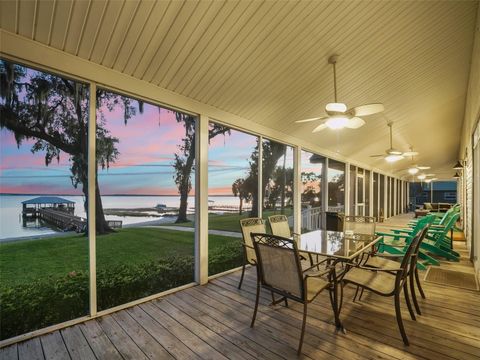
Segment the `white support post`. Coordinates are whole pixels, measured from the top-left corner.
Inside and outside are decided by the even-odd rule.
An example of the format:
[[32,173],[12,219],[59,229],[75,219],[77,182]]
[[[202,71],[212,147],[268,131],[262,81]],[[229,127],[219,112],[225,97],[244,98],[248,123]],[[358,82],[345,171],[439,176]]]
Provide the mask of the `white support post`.
[[258,184],[258,217],[262,219],[263,213],[263,191],[262,187],[263,167],[263,137],[259,135],[258,139],[259,143],[258,144],[258,180],[257,178]]
[[397,179],[395,178],[393,178],[393,214],[391,215],[397,215],[397,190],[398,192],[397,185]]
[[370,175],[369,179],[370,179],[368,186],[369,189],[368,194],[369,194],[368,198],[368,202],[370,205],[369,207],[367,216],[373,216],[373,207],[378,205],[373,203],[373,197],[374,199],[373,192],[373,177],[374,173],[373,170],[370,170]]
[[88,198],[87,202],[88,206],[87,212],[89,251],[89,263],[90,303],[90,316],[95,316],[97,313],[97,298],[96,275],[96,174],[96,102],[96,84],[92,82],[89,89],[89,107],[88,130],[88,164],[87,168],[88,174]]
[[328,186],[328,173],[329,159],[325,157],[325,160],[324,165],[322,168],[321,194],[321,207],[322,205],[321,219],[322,229],[326,229],[326,213],[328,210],[329,203]]
[[390,195],[389,193],[387,183],[388,185],[388,176],[384,175],[384,202],[383,206],[384,210],[384,219],[388,218],[389,211],[388,206],[388,198]]
[[294,147],[294,190],[293,188],[294,194],[294,232],[300,234],[302,225],[301,222],[301,192],[302,188],[301,177],[301,147]]
[[209,120],[207,116],[201,115],[196,123],[195,140],[196,161],[195,168],[195,282],[201,285],[208,283],[208,147],[209,125]]
[[345,176],[344,193],[345,197],[344,204],[344,211],[345,215],[352,215],[354,214],[350,214],[350,177],[351,176],[350,171],[350,163],[346,163],[345,166]]

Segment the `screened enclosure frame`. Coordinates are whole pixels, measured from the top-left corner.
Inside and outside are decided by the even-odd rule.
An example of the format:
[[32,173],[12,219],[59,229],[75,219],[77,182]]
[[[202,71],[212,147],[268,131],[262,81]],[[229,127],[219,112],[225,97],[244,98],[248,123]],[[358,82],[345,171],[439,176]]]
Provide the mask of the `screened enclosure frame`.
[[[333,156],[300,144],[289,141],[288,136],[284,139],[270,134],[263,133],[261,126],[257,131],[210,116],[207,112],[195,112],[188,109],[189,105],[181,101],[164,102],[155,97],[142,96],[142,92],[128,91],[114,85],[115,81],[110,84],[100,81],[95,81],[75,74],[75,68],[71,67],[72,73],[54,67],[7,55],[2,52],[1,58],[19,65],[77,81],[89,86],[88,143],[88,199],[95,199],[95,182],[97,162],[96,155],[96,90],[99,88],[149,103],[149,104],[195,116],[195,157],[196,161],[195,176],[195,208],[194,273],[195,282],[142,298],[104,310],[98,312],[97,301],[97,265],[95,219],[96,221],[95,201],[89,201],[87,212],[88,230],[89,284],[89,315],[60,323],[1,341],[0,347],[13,343],[93,318],[104,315],[198,284],[205,284],[209,281],[208,266],[208,140],[209,123],[214,122],[245,133],[257,136],[260,145],[265,138],[292,147],[293,151],[293,207],[294,231],[299,233],[301,226],[301,154],[302,150],[323,156],[325,160],[322,172],[321,193],[323,207],[328,210],[328,169],[330,160],[338,161],[345,164],[344,193],[344,202],[345,212],[348,216],[349,201],[355,200],[349,198],[350,188],[349,179],[350,165],[361,166],[365,170],[369,170],[372,177],[374,173],[389,175],[374,168],[356,164]],[[262,146],[259,146],[258,177],[258,190],[261,190],[263,160],[262,151]],[[369,182],[369,192],[370,202],[369,215],[373,213],[373,183],[372,178]],[[262,191],[259,191],[259,217],[263,214],[263,204]],[[322,211],[322,223],[326,224],[325,211]],[[54,62],[55,60],[48,58],[46,62]],[[96,77],[93,71],[91,78]],[[228,270],[233,272],[239,268]],[[202,105],[197,108],[202,109]]]

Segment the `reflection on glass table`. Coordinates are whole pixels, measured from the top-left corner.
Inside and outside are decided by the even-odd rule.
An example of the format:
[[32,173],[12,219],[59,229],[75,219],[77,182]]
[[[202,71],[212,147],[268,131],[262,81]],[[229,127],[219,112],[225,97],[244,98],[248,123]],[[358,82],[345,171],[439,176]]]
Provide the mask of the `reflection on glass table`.
[[297,244],[299,250],[321,255],[326,256],[330,256],[347,260],[352,259],[358,256],[366,250],[368,250],[382,238],[363,234],[348,233],[322,230],[317,230],[308,233],[302,234]]

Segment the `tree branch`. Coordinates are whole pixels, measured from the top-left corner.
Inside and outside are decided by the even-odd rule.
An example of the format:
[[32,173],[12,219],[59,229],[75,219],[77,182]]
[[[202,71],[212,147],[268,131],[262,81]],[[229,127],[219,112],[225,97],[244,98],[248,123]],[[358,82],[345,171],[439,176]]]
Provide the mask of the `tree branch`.
[[19,121],[15,113],[14,113],[8,108],[3,105],[0,105],[0,125],[2,128],[6,128],[12,131],[16,134],[21,134],[31,138],[37,138],[46,141],[52,145],[65,152],[71,155],[78,155],[81,153],[79,149],[72,144],[65,143],[61,138],[59,133],[52,135],[48,134],[41,130],[35,130],[24,125]]

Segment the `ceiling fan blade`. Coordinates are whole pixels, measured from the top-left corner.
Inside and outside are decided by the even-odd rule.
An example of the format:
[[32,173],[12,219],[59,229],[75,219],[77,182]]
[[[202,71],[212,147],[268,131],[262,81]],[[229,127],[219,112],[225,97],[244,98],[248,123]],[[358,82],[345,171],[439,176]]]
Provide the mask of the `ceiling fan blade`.
[[365,122],[362,118],[358,117],[354,117],[350,119],[349,119],[346,125],[346,127],[352,129],[356,129],[361,127],[366,124],[365,123]]
[[371,115],[382,112],[385,110],[384,105],[380,103],[373,103],[371,104],[367,104],[358,106],[351,109],[350,110],[353,114],[355,116],[366,116]]
[[406,151],[408,152],[404,152],[403,155],[404,156],[415,156],[419,154],[418,152],[414,151]]
[[375,155],[370,155],[370,157],[383,157],[386,155],[382,154],[379,154]]
[[426,170],[432,168],[429,166],[415,166],[420,170]]
[[327,128],[327,127],[326,123],[323,123],[319,125],[311,132],[314,133],[319,132]]
[[303,123],[310,122],[318,120],[326,119],[328,117],[322,116],[324,117],[317,117],[311,118],[300,120],[295,121],[295,123]]

